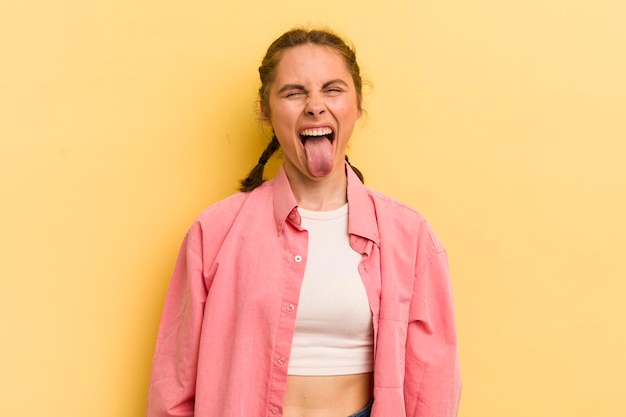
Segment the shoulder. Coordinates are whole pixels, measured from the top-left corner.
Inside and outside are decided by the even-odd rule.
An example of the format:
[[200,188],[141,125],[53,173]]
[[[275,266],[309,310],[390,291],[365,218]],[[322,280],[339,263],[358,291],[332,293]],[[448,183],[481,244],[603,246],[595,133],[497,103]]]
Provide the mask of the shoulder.
[[238,192],[227,197],[219,201],[214,203],[203,210],[198,216],[194,224],[207,225],[213,224],[227,219],[240,210],[240,209],[245,203],[249,196],[249,193]]
[[426,224],[427,225],[426,219],[419,211],[403,202],[379,191],[365,187],[368,195],[374,206],[378,218],[381,218],[392,223],[397,223],[409,228],[413,227],[417,228]]
[[191,226],[188,232],[189,240],[197,245],[201,245],[206,242],[207,237],[216,242],[222,240],[224,236],[228,233],[238,218],[250,219],[246,214],[260,211],[265,204],[262,203],[271,201],[272,195],[271,181],[267,181],[251,192],[238,192],[227,197],[205,208],[197,217]]
[[211,224],[220,223],[236,217],[238,213],[252,202],[258,203],[261,200],[266,200],[272,196],[272,188],[271,186],[272,180],[265,182],[254,190],[249,192],[238,192],[227,197],[211,205],[202,211],[196,219],[195,223],[204,224]]
[[[373,204],[375,209],[381,235],[388,234],[398,235],[403,241],[412,240],[420,247],[428,247],[430,253],[434,255],[445,250],[443,245],[437,236],[430,224],[422,213],[416,209],[401,201],[379,191],[366,187],[367,192]],[[390,233],[385,233],[388,228]]]
[[404,214],[416,219],[423,219],[423,216],[415,209],[403,202],[379,191],[366,186],[365,187],[366,191],[376,207],[379,208],[384,208],[388,210],[392,210],[397,213]]

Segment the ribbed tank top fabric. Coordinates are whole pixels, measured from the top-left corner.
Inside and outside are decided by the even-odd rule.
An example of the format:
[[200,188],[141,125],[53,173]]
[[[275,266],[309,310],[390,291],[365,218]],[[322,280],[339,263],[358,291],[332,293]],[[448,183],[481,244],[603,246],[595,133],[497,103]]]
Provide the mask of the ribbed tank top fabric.
[[288,374],[293,375],[342,375],[369,372],[373,371],[373,338],[372,317],[366,292],[358,270],[362,255],[352,249],[349,242],[348,227],[348,204],[331,211],[312,211],[298,208],[302,221],[302,227],[307,230],[309,239],[308,257],[299,301]]

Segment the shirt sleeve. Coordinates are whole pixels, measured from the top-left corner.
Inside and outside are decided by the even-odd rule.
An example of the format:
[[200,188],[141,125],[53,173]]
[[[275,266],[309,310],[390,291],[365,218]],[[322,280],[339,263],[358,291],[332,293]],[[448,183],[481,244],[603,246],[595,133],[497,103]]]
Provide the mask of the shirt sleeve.
[[194,416],[195,391],[199,346],[204,307],[207,295],[207,290],[203,277],[203,268],[200,248],[194,247],[192,236],[193,228],[183,242],[168,290],[158,332],[149,385],[147,409],[147,417]]
[[457,417],[461,388],[461,379],[454,318],[452,290],[446,251],[437,245],[417,266],[413,294],[413,301],[409,314],[409,321],[407,333],[405,381],[405,399],[407,403],[407,416],[416,417]]

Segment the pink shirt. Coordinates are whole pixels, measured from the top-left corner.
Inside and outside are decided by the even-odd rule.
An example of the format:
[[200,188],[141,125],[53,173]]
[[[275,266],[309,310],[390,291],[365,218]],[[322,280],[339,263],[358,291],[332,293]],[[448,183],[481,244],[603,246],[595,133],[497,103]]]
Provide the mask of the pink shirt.
[[[250,193],[238,193],[206,209],[191,227],[183,243],[166,298],[155,350],[149,389],[147,417],[181,416],[218,417],[281,416],[300,287],[307,258],[307,232],[301,228],[297,205],[284,170],[280,169],[274,180],[268,181]],[[452,417],[457,415],[461,384],[454,322],[451,285],[445,250],[423,217],[413,209],[362,185],[352,170],[347,168],[350,246],[364,256],[359,268],[372,310],[374,333],[374,401],[372,417]]]

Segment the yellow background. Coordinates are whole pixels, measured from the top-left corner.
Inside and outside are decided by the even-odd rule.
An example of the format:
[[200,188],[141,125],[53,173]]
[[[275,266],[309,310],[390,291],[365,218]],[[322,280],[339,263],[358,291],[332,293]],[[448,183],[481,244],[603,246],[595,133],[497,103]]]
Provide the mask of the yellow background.
[[0,1],[0,335],[0,414],[7,416],[139,416],[144,413],[149,367],[162,303],[180,241],[193,219],[204,207],[233,192],[268,140],[254,114],[258,64],[269,42],[294,24],[327,24],[355,42],[364,74],[371,82],[364,104],[368,112],[354,135],[350,155],[370,185],[416,207],[426,215],[450,251],[464,380],[460,417],[626,416],[626,3],[622,0],[530,0],[314,1],[81,1]]

